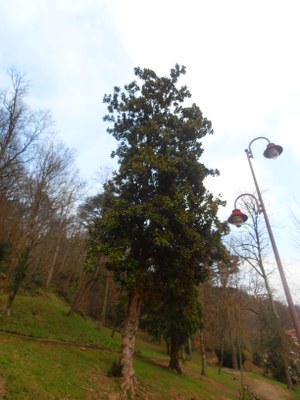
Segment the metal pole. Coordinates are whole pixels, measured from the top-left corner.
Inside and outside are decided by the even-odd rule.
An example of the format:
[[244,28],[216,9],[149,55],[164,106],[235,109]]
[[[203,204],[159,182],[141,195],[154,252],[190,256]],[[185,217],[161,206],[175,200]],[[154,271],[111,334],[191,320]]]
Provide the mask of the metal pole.
[[251,171],[254,182],[261,207],[265,220],[270,239],[275,257],[282,284],[285,294],[291,316],[294,326],[299,345],[300,345],[300,322],[294,305],[288,285],[282,264],[274,237],[268,217],[266,210],[258,184],[255,176],[251,161],[252,155],[248,149],[245,150]]

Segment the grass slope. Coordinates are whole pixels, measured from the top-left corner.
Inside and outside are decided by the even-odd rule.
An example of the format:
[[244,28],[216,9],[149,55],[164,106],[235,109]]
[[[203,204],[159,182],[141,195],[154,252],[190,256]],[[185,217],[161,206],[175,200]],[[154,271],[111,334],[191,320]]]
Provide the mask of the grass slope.
[[[24,294],[17,297],[10,317],[0,316],[0,385],[0,400],[99,400],[121,400],[121,379],[107,377],[107,372],[114,361],[118,359],[121,338],[117,334],[111,339],[109,330],[103,327],[100,331],[93,320],[85,319],[78,315],[67,317],[68,306],[51,293],[39,292],[33,296]],[[138,381],[137,398],[148,400],[190,400],[194,399],[217,400],[239,399],[240,385],[226,374],[219,375],[214,368],[208,368],[208,376],[200,378],[199,364],[190,362],[183,366],[184,374],[180,376],[167,368],[168,358],[164,352],[164,348],[148,340],[146,335],[142,334],[137,341],[138,354],[134,357],[134,365]],[[0,294],[0,307],[4,304],[5,296]],[[289,399],[300,398],[294,393]]]

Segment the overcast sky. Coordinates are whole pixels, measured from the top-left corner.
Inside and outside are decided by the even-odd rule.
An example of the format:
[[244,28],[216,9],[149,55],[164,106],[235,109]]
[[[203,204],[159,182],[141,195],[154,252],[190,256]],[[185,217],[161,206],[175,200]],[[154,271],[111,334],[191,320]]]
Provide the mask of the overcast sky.
[[204,154],[203,161],[208,167],[220,169],[220,177],[208,181],[207,186],[216,195],[221,194],[228,206],[220,212],[220,219],[227,219],[232,209],[235,198],[241,193],[255,191],[244,149],[255,137],[263,136],[284,147],[284,153],[275,161],[265,159],[262,155],[267,142],[260,140],[254,142],[252,148],[254,155],[253,165],[259,182],[294,299],[300,303],[300,253],[296,251],[294,244],[296,233],[290,216],[291,210],[300,217],[300,185],[299,178],[300,156],[300,58],[299,54],[300,24],[300,4],[298,0],[184,0],[4,0],[0,0],[0,74],[1,86],[6,81],[6,69],[14,64],[31,82],[29,101],[33,108],[50,108],[56,123],[56,129],[67,145],[78,150],[77,162],[82,178],[89,181],[92,190],[96,190],[95,171],[102,167],[115,168],[115,162],[109,156],[117,144],[108,134],[102,119],[106,111],[102,101],[104,93],[111,93],[114,86],[122,86],[134,79],[133,67],[137,66],[151,68],[161,75],[168,75],[175,62],[187,66],[187,73],[180,83],[187,85],[192,95],[192,101],[199,105],[205,116],[213,122],[214,135],[203,139]]

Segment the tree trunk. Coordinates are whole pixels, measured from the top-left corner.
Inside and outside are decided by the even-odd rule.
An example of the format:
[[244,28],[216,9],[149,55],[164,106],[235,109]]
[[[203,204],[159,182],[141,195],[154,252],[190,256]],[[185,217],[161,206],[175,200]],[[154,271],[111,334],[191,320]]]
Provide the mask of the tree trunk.
[[189,360],[191,363],[192,359],[192,350],[193,352],[192,346],[192,342],[190,337],[189,336],[188,341],[189,356]]
[[136,335],[138,330],[141,305],[141,295],[140,291],[136,289],[129,300],[127,311],[124,322],[122,333],[121,350],[120,361],[119,361],[121,368],[123,380],[122,388],[125,394],[130,394],[133,398],[135,395],[136,380],[135,373],[133,367],[133,356],[135,347],[135,343]]
[[58,255],[60,244],[60,242],[62,234],[61,234],[58,241],[57,245],[56,245],[54,254],[50,268],[48,274],[45,286],[47,288],[49,288],[54,272],[55,267]]
[[222,369],[223,365],[224,352],[224,348],[223,341],[222,339],[220,351],[221,352],[220,357],[219,363],[218,374],[221,374]]
[[202,327],[199,331],[200,335],[200,343],[201,361],[201,375],[205,376],[206,374],[206,358],[204,342],[204,334],[203,329]]
[[17,264],[10,288],[6,303],[4,307],[3,308],[3,313],[9,316],[11,312],[11,310],[14,300],[21,285],[26,275],[26,271],[28,267],[29,255],[29,250],[25,250],[20,256],[18,264]]
[[101,324],[104,325],[106,320],[107,303],[109,287],[110,282],[108,277],[106,277],[105,287],[105,291],[103,303],[102,310],[100,318]]
[[179,364],[179,345],[177,337],[175,333],[174,335],[171,335],[170,358],[169,367],[169,368],[174,369],[180,374],[182,373],[182,371]]
[[182,347],[182,362],[185,366],[186,362],[186,355],[185,346],[184,344],[180,347]]
[[6,303],[3,308],[2,310],[4,315],[10,316],[12,305],[14,300],[17,293],[18,292],[14,290],[10,290],[9,294],[8,295]]
[[230,340],[231,346],[231,352],[232,366],[234,370],[238,370],[239,369],[238,366],[237,355],[236,340],[235,329],[231,328],[233,329],[229,329]]
[[87,288],[87,278],[86,273],[83,273],[80,278],[79,287],[79,288],[72,300],[71,303],[70,309],[67,314],[69,316],[73,316],[74,313],[80,300],[86,292]]

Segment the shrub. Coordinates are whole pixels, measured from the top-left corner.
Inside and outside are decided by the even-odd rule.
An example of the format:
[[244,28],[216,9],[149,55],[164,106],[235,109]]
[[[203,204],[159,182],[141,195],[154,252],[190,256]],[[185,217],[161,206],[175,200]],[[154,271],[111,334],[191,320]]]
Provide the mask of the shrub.
[[119,362],[115,361],[114,361],[112,365],[108,371],[107,374],[108,377],[120,377],[122,376],[121,371],[122,373],[122,368]]
[[[233,368],[232,355],[232,351],[228,349],[224,349],[223,352],[223,361],[222,365],[225,367],[229,368]],[[222,357],[222,352],[220,348],[216,348],[215,351],[215,353],[220,364]],[[241,353],[242,364],[244,364],[246,359],[244,352]],[[240,358],[238,355],[237,360],[238,364],[238,368],[240,368]]]

